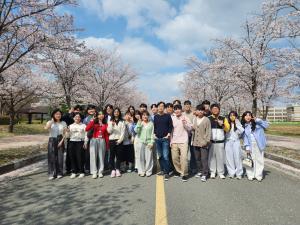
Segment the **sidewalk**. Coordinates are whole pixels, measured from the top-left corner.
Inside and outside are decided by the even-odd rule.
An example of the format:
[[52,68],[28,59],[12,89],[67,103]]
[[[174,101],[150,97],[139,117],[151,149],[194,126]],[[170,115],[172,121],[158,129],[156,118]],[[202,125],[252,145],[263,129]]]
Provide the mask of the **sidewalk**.
[[0,138],[0,151],[6,149],[20,148],[24,147],[40,145],[47,143],[48,139],[48,134],[42,134],[40,135],[24,135],[20,136],[6,137]]
[[299,150],[300,152],[300,138],[290,137],[281,136],[271,135],[267,135],[267,145],[270,146],[283,147],[288,149]]

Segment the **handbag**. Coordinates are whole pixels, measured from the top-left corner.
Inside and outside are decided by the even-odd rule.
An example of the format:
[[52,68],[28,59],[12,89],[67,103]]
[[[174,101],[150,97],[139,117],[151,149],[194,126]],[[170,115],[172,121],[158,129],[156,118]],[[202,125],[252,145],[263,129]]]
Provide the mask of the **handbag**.
[[244,167],[249,168],[253,168],[254,165],[253,160],[250,153],[247,153],[246,157],[243,158],[242,163]]

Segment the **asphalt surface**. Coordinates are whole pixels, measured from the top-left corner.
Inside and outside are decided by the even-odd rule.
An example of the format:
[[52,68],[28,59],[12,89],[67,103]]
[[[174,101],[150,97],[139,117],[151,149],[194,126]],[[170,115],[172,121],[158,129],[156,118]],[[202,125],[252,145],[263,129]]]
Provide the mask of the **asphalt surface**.
[[[134,174],[126,174],[119,178],[111,179],[108,175],[102,179],[93,180],[90,176],[85,178],[72,180],[68,177],[52,181],[47,181],[46,164],[39,164],[39,168],[28,174],[13,178],[0,181],[0,224],[108,224],[137,225],[141,224],[146,225],[155,224],[156,190],[156,175],[149,178],[141,178]],[[232,179],[220,180],[222,179],[209,180],[205,183],[194,177],[184,183],[178,178],[172,178],[164,184],[167,212],[168,225],[199,224],[227,224],[276,225],[300,225],[300,180],[267,168],[265,178],[262,182]]]

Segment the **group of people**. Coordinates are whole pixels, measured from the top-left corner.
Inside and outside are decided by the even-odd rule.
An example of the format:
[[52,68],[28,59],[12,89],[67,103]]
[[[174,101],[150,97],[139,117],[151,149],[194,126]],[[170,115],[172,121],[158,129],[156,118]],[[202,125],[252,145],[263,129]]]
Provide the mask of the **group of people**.
[[129,106],[124,116],[119,108],[115,108],[111,105],[107,105],[104,110],[96,110],[96,106],[88,105],[84,117],[82,107],[78,105],[65,114],[59,109],[55,109],[51,115],[51,120],[47,122],[45,129],[49,130],[48,157],[48,168],[49,180],[63,177],[64,159],[64,154],[66,150],[66,172],[72,178],[78,177],[82,178],[87,174],[91,174],[94,179],[103,177],[106,170],[110,170],[110,177],[121,177],[124,172],[137,172],[140,177],[148,177],[152,175],[155,168],[161,168],[156,174],[163,176],[166,181],[172,176],[179,177],[185,182],[192,176],[199,178],[204,182],[209,178],[213,179],[217,176],[224,180],[226,174],[230,178],[242,179],[243,173],[243,165],[242,161],[245,154],[254,164],[246,169],[246,174],[249,181],[255,179],[259,181],[263,180],[264,158],[264,150],[266,146],[266,139],[264,131],[268,126],[267,121],[254,117],[250,110],[243,113],[240,121],[237,112],[232,111],[225,117],[220,114],[220,104],[211,104],[207,99],[193,109],[189,99],[182,104],[180,100],[176,100],[172,103],[161,102],[151,105],[149,114],[147,105],[142,103],[137,111],[133,106]]

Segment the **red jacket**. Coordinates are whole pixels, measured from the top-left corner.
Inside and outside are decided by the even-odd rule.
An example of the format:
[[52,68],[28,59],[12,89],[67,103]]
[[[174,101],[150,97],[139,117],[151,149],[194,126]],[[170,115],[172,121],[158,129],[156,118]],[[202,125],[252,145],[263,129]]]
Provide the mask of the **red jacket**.
[[88,131],[92,129],[93,129],[93,138],[98,138],[101,134],[104,139],[106,143],[106,147],[108,151],[109,148],[109,135],[107,131],[108,124],[103,124],[101,127],[100,124],[94,124],[94,122],[95,121],[91,120],[86,127],[86,131]]

